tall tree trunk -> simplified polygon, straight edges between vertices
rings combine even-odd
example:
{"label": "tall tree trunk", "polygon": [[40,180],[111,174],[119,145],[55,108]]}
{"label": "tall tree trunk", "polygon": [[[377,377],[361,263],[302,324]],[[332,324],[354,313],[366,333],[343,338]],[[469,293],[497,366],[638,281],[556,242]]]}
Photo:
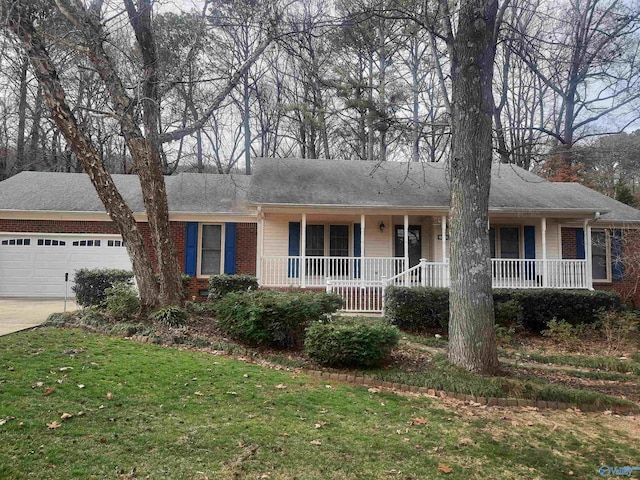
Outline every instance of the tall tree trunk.
{"label": "tall tree trunk", "polygon": [[373,96],[373,68],[374,60],[371,52],[368,59],[368,104],[367,127],[367,155],[366,160],[370,161],[374,160],[374,128],[373,124],[374,120],[375,112]]}
{"label": "tall tree trunk", "polygon": [[491,374],[499,369],[496,347],[488,226],[488,208],[491,177],[492,147],[492,115],[494,107],[492,92],[493,65],[495,53],[493,34],[497,9],[497,0],[463,0],[460,5],[458,30],[453,44],[452,77],[453,116],[452,121],[452,156],[448,166],[451,180],[450,221],[450,266],[451,270],[449,344],[448,356],[451,362],[470,371]]}
{"label": "tall tree trunk", "polygon": [[17,173],[23,170],[26,162],[25,155],[26,121],[27,99],[27,77],[29,62],[28,56],[25,56],[20,67],[19,78],[20,86],[19,90],[18,113],[18,125],[16,145],[16,159],[14,167],[14,171]]}
{"label": "tall tree trunk", "polygon": [[[42,113],[42,86],[38,84],[33,113],[32,126],[31,125],[30,138],[29,153],[32,163],[37,164],[40,157],[38,153],[39,149],[40,133]],[[43,147],[42,152],[44,156],[46,151]]]}
{"label": "tall tree trunk", "polygon": [[159,296],[158,284],[151,268],[152,264],[142,236],[131,211],[118,191],[96,150],[87,137],[79,128],[76,120],[66,102],[65,94],[47,51],[40,37],[36,32],[27,15],[19,8],[14,8],[7,20],[9,28],[19,37],[27,55],[31,62],[39,82],[43,87],[45,101],[51,113],[51,117],[66,140],[69,147],[76,155],[89,177],[112,220],[116,223],[126,243],[127,249],[132,262],[140,294],[143,312],[153,308],[157,303]]}

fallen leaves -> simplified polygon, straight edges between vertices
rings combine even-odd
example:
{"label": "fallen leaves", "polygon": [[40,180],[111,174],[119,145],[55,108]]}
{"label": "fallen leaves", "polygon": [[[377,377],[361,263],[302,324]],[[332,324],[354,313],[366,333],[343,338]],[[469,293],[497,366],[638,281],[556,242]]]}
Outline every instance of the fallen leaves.
{"label": "fallen leaves", "polygon": [[311,445],[315,445],[317,446],[322,445],[322,442],[318,440],[314,440],[310,442]]}
{"label": "fallen leaves", "polygon": [[452,469],[449,465],[441,463],[438,466],[438,470],[443,473],[447,474],[452,473],[453,470]]}
{"label": "fallen leaves", "polygon": [[48,396],[55,392],[55,388],[53,387],[49,387],[45,389],[44,396]]}
{"label": "fallen leaves", "polygon": [[61,372],[69,370],[73,370],[73,367],[67,366],[63,367],[59,367],[58,371],[59,370]]}
{"label": "fallen leaves", "polygon": [[317,421],[319,422],[315,423],[315,428],[318,429],[325,425],[326,425],[327,422],[325,421]]}
{"label": "fallen leaves", "polygon": [[106,397],[109,400],[113,400],[114,396],[112,392],[107,392]]}
{"label": "fallen leaves", "polygon": [[426,419],[423,417],[417,417],[410,420],[412,421],[408,422],[412,425],[425,425],[428,423]]}
{"label": "fallen leaves", "polygon": [[9,421],[15,419],[15,417],[9,416],[6,417],[1,419],[0,420],[0,426],[4,425],[5,424]]}
{"label": "fallen leaves", "polygon": [[83,384],[79,384],[76,386],[80,389],[84,389],[85,387],[85,385]]}
{"label": "fallen leaves", "polygon": [[62,424],[61,423],[57,421],[53,421],[53,422],[47,424],[47,427],[50,429],[55,429],[59,428]]}
{"label": "fallen leaves", "polygon": [[379,388],[371,387],[373,388],[369,388],[368,391],[370,393],[379,393],[381,390]]}
{"label": "fallen leaves", "polygon": [[287,387],[287,386],[283,384],[279,384],[275,386],[275,388],[280,389],[286,389]]}
{"label": "fallen leaves", "polygon": [[64,420],[68,419],[73,417],[73,415],[68,413],[64,413],[61,415],[61,419]]}

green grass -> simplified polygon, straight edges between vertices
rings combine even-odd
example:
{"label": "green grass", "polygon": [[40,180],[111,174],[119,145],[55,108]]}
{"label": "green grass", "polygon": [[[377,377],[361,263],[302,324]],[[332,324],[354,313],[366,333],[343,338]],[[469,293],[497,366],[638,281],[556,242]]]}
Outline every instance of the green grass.
{"label": "green grass", "polygon": [[640,362],[633,360],[622,360],[610,357],[578,355],[560,354],[521,353],[518,358],[524,361],[529,361],[539,363],[571,366],[576,367],[600,369],[611,372],[625,373],[629,372],[635,375],[640,375]]}
{"label": "green grass", "polygon": [[449,363],[444,355],[438,354],[433,356],[433,368],[429,369],[409,372],[397,369],[381,369],[369,371],[368,374],[384,381],[394,382],[446,391],[452,393],[457,393],[477,396],[502,398],[506,397],[535,399],[549,401],[556,401],[575,404],[591,404],[601,406],[636,406],[630,401],[592,391],[574,389],[548,383],[545,379],[539,377],[520,375],[512,377],[493,377],[474,374]]}
{"label": "green grass", "polygon": [[[42,329],[0,337],[0,419],[8,419],[0,428],[0,478],[21,479],[117,478],[136,469],[136,477],[188,479],[221,478],[319,479],[530,478],[561,479],[571,470],[577,478],[594,478],[599,465],[635,465],[640,457],[640,448],[626,420],[600,416],[565,419],[558,413],[518,412],[489,414],[470,417],[460,410],[447,408],[426,398],[413,398],[369,392],[366,387],[345,386],[199,352],[184,351],[73,330]],[[437,470],[440,463],[450,466],[453,472],[447,475]],[[50,430],[46,424],[58,421],[61,427]],[[74,415],[62,421],[62,413]],[[46,388],[56,389],[46,396]],[[534,419],[526,427],[525,418]]]}

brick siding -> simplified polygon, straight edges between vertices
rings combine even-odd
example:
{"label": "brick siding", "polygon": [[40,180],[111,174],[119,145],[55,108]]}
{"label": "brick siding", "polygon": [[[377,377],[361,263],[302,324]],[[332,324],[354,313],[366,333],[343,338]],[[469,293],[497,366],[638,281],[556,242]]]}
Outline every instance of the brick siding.
{"label": "brick siding", "polygon": [[[113,221],[81,221],[59,220],[26,220],[0,219],[0,232],[51,233],[74,234],[120,234]],[[236,244],[236,269],[237,273],[256,275],[257,225],[252,223],[239,223],[237,227]],[[171,222],[170,227],[181,271],[184,267],[186,222]],[[199,296],[199,291],[208,289],[208,278],[193,278],[189,286],[189,299],[204,300],[204,296]],[[149,225],[145,222],[140,222],[138,225],[152,260],[155,265],[156,258],[151,239]]]}
{"label": "brick siding", "polygon": [[[640,232],[632,230],[624,230],[623,253],[625,267],[622,281],[615,281],[608,283],[594,283],[595,290],[611,291],[615,291],[619,293],[625,303],[635,306],[640,306]],[[562,259],[577,259],[577,253],[575,228],[562,228],[561,234],[562,248]]]}

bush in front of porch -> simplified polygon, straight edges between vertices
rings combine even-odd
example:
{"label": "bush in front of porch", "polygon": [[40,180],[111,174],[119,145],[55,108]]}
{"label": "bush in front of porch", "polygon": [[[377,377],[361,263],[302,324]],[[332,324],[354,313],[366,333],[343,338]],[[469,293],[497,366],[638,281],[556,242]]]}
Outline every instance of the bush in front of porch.
{"label": "bush in front of porch", "polygon": [[337,367],[370,367],[379,366],[397,345],[401,336],[398,328],[380,321],[371,321],[361,317],[339,318],[327,323],[316,322],[309,327],[306,332],[304,345],[306,354],[321,365]]}
{"label": "bush in front of porch", "polygon": [[[603,291],[532,289],[495,289],[493,293],[496,316],[496,324],[505,326],[518,325],[531,332],[540,333],[554,317],[574,325],[581,324],[591,324],[597,322],[601,312],[621,309],[621,300],[618,293]],[[385,320],[403,330],[413,332],[422,332],[437,328],[447,329],[449,314],[449,291],[445,288],[413,287],[388,287],[385,293]]]}
{"label": "bush in front of porch", "polygon": [[246,292],[227,294],[214,305],[218,327],[226,334],[238,340],[254,345],[266,345],[282,348],[301,346],[306,327],[313,322],[322,321],[326,316],[336,312],[343,304],[342,296],[320,292],[310,292],[306,291],[288,292],[273,290],[258,290]]}

